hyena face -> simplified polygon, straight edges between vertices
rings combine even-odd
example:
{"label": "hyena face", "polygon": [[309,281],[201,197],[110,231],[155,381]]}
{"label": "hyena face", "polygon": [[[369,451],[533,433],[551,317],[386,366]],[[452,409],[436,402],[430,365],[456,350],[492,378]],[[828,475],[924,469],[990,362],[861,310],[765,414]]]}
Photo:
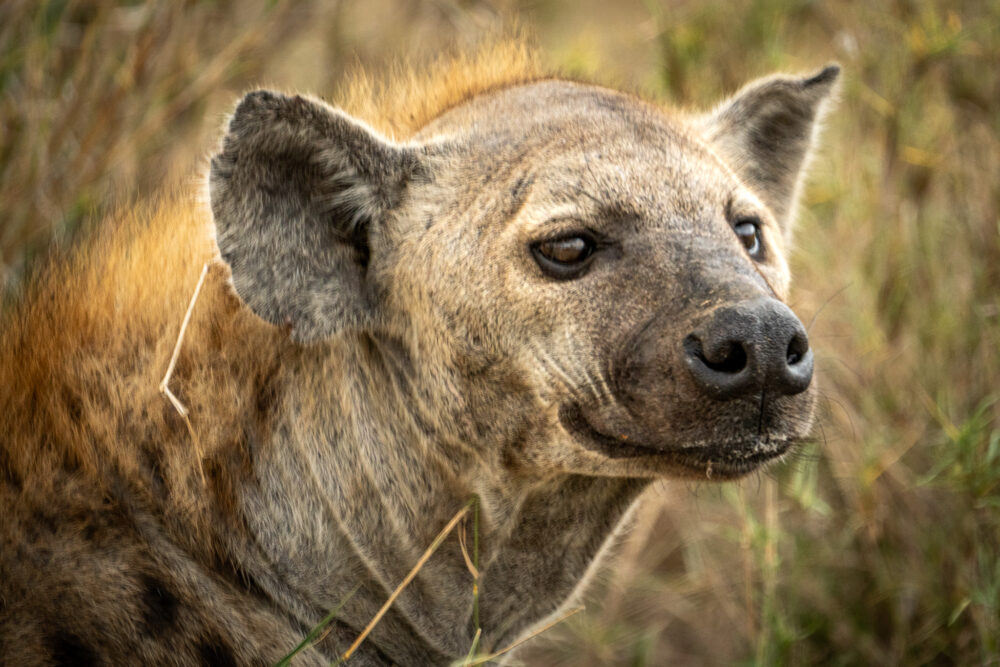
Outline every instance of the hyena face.
{"label": "hyena face", "polygon": [[562,81],[544,81],[482,95],[440,116],[407,144],[396,144],[321,102],[261,92],[249,94],[237,109],[221,153],[214,159],[210,185],[220,248],[241,298],[262,318],[288,326],[299,341],[316,341],[349,329],[403,342],[417,383],[426,383],[438,426],[454,417],[455,406],[479,412],[471,418],[497,429],[479,429],[478,447],[510,448],[517,459],[548,471],[638,477],[663,475],[735,478],[786,452],[809,428],[814,401],[813,358],[804,327],[786,305],[789,277],[784,255],[800,173],[811,144],[815,119],[838,71],[829,67],[810,79],[772,78],[753,84],[708,116],[677,119],[628,95]]}

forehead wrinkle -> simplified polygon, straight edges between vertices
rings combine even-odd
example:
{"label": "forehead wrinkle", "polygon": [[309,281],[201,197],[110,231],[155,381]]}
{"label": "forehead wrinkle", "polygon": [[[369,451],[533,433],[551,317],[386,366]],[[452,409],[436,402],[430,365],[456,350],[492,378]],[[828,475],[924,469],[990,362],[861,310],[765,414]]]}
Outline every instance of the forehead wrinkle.
{"label": "forehead wrinkle", "polygon": [[[542,228],[548,223],[559,220],[575,219],[583,223],[589,223],[596,228],[604,227],[601,221],[618,221],[633,220],[643,216],[633,204],[634,193],[629,197],[611,188],[588,189],[579,180],[575,182],[565,182],[549,188],[547,192],[537,197],[530,215],[533,219],[524,226],[530,231]],[[507,224],[513,224],[519,215],[508,219]]]}
{"label": "forehead wrinkle", "polygon": [[[586,168],[571,172],[550,164],[550,173],[557,177],[546,182],[543,173],[538,183],[545,185],[534,190],[522,205],[533,203],[529,216],[534,219],[525,226],[529,229],[538,229],[553,220],[575,218],[598,228],[643,230],[664,227],[677,231],[707,232],[711,216],[705,208],[715,208],[716,197],[711,195],[711,185],[706,183],[692,192],[691,185],[701,180],[681,165],[663,165],[657,172],[660,177],[651,181],[640,166],[635,169],[624,169],[622,163],[606,165],[604,169],[596,169],[586,153],[582,162]],[[513,216],[505,222],[512,225],[519,216]],[[672,185],[683,183],[683,187]]]}
{"label": "forehead wrinkle", "polygon": [[533,187],[519,190],[514,197],[493,206],[504,210],[501,224],[504,229],[523,217],[524,209],[534,202],[547,209],[558,203],[563,211],[548,214],[537,210],[529,216],[536,219],[530,226],[537,228],[546,222],[542,217],[575,217],[585,221],[613,220],[630,221],[637,228],[667,226],[674,229],[693,226],[703,233],[708,225],[706,206],[713,208],[723,205],[739,182],[730,183],[731,171],[685,124],[638,100],[613,96],[619,104],[613,109],[604,108],[594,99],[606,97],[601,90],[572,108],[548,109],[514,132],[506,119],[493,126],[492,138],[505,137],[495,145],[515,159],[503,182],[514,189],[523,177],[515,173],[530,163],[523,156],[544,157],[544,166],[529,169]]}

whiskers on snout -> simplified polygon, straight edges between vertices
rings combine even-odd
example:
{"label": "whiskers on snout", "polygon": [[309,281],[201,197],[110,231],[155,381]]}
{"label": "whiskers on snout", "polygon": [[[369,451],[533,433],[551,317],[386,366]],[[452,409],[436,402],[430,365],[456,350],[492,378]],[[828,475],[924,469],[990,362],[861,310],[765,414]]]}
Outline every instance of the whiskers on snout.
{"label": "whiskers on snout", "polygon": [[554,403],[563,403],[559,396],[567,393],[577,404],[594,406],[598,408],[605,407],[617,402],[603,371],[599,368],[594,368],[567,331],[563,335],[560,357],[554,357],[536,341],[531,342],[528,346],[536,373],[542,370],[541,385],[548,389],[546,398],[552,397]]}

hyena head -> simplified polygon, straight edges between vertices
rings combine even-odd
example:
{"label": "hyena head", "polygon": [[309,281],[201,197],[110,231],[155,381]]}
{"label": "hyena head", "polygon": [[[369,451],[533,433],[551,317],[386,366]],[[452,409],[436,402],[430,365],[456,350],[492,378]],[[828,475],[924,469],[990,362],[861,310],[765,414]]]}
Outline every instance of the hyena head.
{"label": "hyena head", "polygon": [[561,80],[544,80],[480,94],[445,112],[404,143],[395,141],[320,101],[265,92],[249,93],[236,109],[221,151],[212,161],[210,184],[218,245],[239,296],[260,318],[288,327],[293,338],[305,344],[354,332],[402,342],[414,382],[424,384],[439,431],[466,409],[479,424],[476,447],[510,450],[504,456],[544,471],[635,477],[686,476],[735,478],[788,451],[810,428],[815,395],[812,352],[802,323],[785,304],[790,279],[785,257],[799,185],[821,111],[839,71],[834,65],[809,78],[777,76],[752,83],[708,115],[675,115],[625,94]]}

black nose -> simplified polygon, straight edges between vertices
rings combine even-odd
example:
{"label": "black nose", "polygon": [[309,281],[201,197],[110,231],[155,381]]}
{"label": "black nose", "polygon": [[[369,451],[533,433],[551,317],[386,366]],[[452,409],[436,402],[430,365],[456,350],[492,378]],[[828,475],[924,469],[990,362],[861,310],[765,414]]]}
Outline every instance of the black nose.
{"label": "black nose", "polygon": [[810,385],[813,369],[813,357],[804,327],[788,307],[775,299],[761,298],[718,309],[698,330],[686,336],[683,342],[685,362],[696,384],[710,397],[720,400],[727,400],[763,392],[791,395],[804,391]]}

